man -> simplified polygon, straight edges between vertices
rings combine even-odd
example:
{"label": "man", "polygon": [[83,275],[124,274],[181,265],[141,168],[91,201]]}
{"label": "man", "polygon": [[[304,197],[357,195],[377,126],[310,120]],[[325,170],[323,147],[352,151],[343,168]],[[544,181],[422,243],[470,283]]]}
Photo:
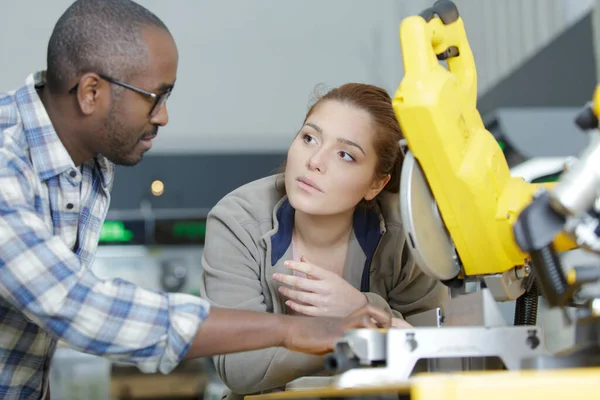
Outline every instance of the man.
{"label": "man", "polygon": [[168,294],[145,290],[122,280],[101,281],[90,272],[104,218],[108,208],[114,164],[136,165],[150,148],[159,128],[169,122],[165,104],[175,84],[178,59],[177,48],[167,28],[156,16],[130,0],[79,0],[67,9],[54,28],[48,47],[47,71],[31,74],[22,88],[0,97],[0,399],[40,399],[46,394],[49,364],[59,339],[77,350],[136,365],[143,371],[169,373],[182,359],[277,346],[312,353],[323,353],[330,350],[335,339],[347,328],[389,326],[391,318],[378,310],[365,308],[344,320],[295,317],[212,308],[202,299],[184,294]]}

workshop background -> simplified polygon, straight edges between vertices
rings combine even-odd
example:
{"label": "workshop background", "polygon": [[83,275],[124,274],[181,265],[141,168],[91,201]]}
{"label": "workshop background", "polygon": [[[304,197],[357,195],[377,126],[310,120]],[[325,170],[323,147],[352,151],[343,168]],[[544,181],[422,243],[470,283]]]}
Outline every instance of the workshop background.
{"label": "workshop background", "polygon": [[[179,47],[180,63],[176,87],[168,105],[170,121],[159,133],[152,150],[137,167],[118,167],[111,207],[94,271],[101,276],[119,276],[150,288],[198,293],[205,214],[223,195],[242,184],[273,172],[282,162],[288,146],[301,123],[318,83],[331,87],[353,80],[382,86],[393,94],[403,75],[398,29],[401,19],[431,6],[432,0],[337,0],[319,1],[233,0],[177,1],[138,0],[168,25]],[[600,0],[455,0],[464,21],[478,69],[479,109],[489,130],[506,145],[507,157],[515,168],[530,159],[553,159],[576,155],[585,146],[586,138],[571,124],[576,111],[590,99],[598,78],[598,38],[600,34]],[[219,398],[222,387],[207,359],[188,363],[170,376],[145,376],[129,368],[59,348],[53,369],[52,399],[163,398]],[[45,68],[46,45],[54,23],[72,1],[2,0],[0,32],[0,92],[20,87],[29,73]],[[560,349],[572,334],[540,315],[540,323],[548,322],[547,343]],[[512,321],[512,304],[504,305],[507,321]]]}

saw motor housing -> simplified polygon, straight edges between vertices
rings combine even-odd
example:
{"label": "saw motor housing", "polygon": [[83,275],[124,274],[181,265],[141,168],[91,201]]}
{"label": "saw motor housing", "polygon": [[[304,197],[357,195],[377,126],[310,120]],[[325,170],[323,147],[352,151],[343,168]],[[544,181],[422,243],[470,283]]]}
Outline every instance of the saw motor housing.
{"label": "saw motor housing", "polygon": [[[393,107],[408,146],[402,176],[400,198],[405,231],[416,261],[427,274],[448,283],[463,282],[466,278],[500,274],[513,270],[518,278],[524,277],[529,256],[514,241],[513,226],[521,210],[530,203],[534,194],[540,187],[553,184],[533,184],[512,175],[501,148],[491,133],[487,131],[476,107],[477,95],[477,76],[474,58],[468,42],[463,22],[454,4],[449,1],[439,1],[432,7],[419,15],[405,18],[400,25],[400,42],[403,56],[404,76],[393,98]],[[567,235],[559,235],[554,242],[558,251],[570,249],[576,246]],[[431,255],[438,251],[446,261],[440,261]],[[453,249],[454,254],[448,262],[448,249]],[[524,292],[519,291],[508,298],[515,298]],[[430,205],[424,200],[429,190]],[[437,248],[429,247],[428,243],[436,243]],[[420,190],[422,196],[413,195]]]}

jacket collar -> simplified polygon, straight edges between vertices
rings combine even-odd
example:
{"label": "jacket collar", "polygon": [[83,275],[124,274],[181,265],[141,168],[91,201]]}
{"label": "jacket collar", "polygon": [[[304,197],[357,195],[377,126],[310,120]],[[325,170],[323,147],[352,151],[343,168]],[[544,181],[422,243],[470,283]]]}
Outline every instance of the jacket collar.
{"label": "jacket collar", "polygon": [[[353,217],[353,227],[354,233],[359,244],[366,257],[370,260],[374,254],[381,237],[385,232],[385,223],[378,207],[371,209],[360,206],[357,207]],[[270,238],[271,244],[271,265],[274,266],[285,254],[291,243],[294,224],[295,209],[291,205],[286,196],[278,204],[275,211],[274,232]]]}

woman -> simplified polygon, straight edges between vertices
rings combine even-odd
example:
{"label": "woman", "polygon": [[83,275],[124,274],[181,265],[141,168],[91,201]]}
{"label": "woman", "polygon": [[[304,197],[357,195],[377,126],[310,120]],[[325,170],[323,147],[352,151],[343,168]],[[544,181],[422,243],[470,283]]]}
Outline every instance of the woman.
{"label": "woman", "polygon": [[[351,83],[332,90],[317,100],[309,110],[300,130],[289,148],[284,173],[258,180],[241,187],[224,197],[209,214],[203,258],[202,295],[216,306],[280,313],[292,313],[310,316],[346,316],[368,302],[393,314],[395,326],[409,326],[403,320],[404,316],[440,306],[448,293],[442,285],[424,275],[411,258],[401,226],[398,190],[402,156],[399,145],[402,135],[388,95],[383,89],[371,85]],[[323,358],[296,353],[280,348],[218,356],[214,358],[218,373],[230,390],[229,398],[278,388],[297,377],[312,375],[323,369]]]}

